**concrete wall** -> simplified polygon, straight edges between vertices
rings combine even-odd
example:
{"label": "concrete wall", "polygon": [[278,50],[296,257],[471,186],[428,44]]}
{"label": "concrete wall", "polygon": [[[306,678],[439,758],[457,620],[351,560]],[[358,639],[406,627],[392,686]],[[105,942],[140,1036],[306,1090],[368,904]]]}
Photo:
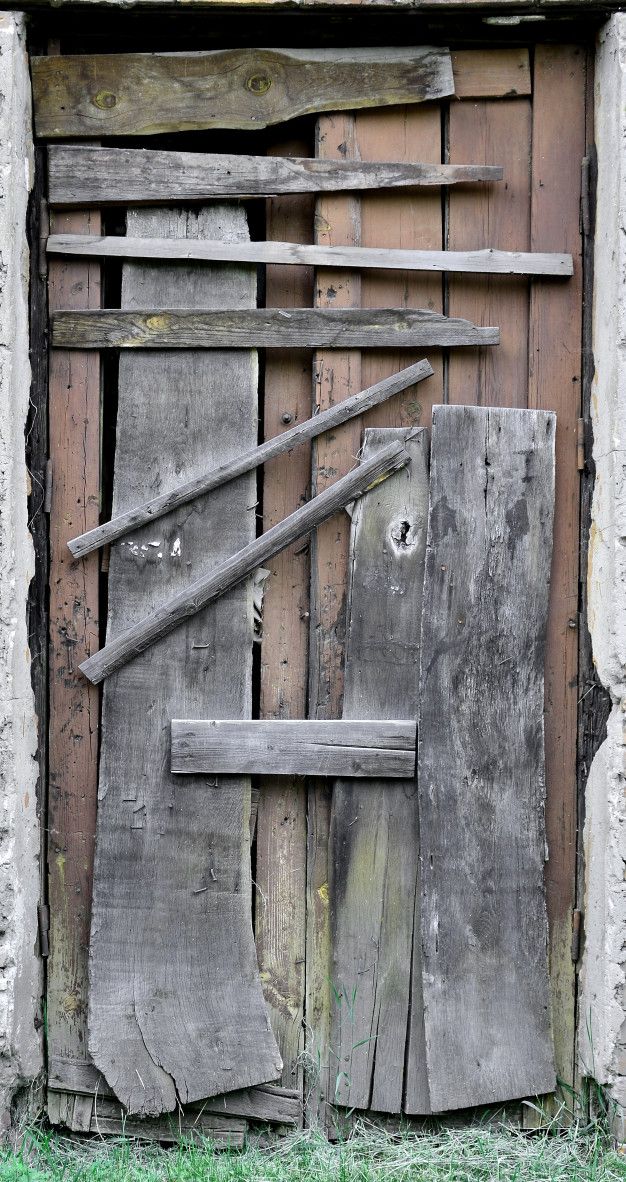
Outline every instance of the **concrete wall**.
{"label": "concrete wall", "polygon": [[26,599],[34,564],[27,518],[28,475],[25,462],[25,426],[29,403],[30,372],[28,346],[28,252],[25,233],[27,204],[32,175],[31,103],[23,19],[20,14],[0,13],[0,1131],[7,1129],[15,1102],[26,1099],[42,1068],[41,1037],[35,1026],[42,990],[41,963],[37,956],[37,906],[39,895],[39,827],[36,798],[37,768],[35,759],[37,736],[26,626]]}
{"label": "concrete wall", "polygon": [[592,393],[592,411],[596,481],[593,499],[588,578],[590,631],[598,676],[611,695],[612,707],[607,736],[593,763],[587,785],[584,839],[586,874],[585,923],[586,938],[582,969],[579,1015],[579,1055],[582,1072],[607,1085],[616,1105],[615,1124],[620,1137],[626,1137],[625,1109],[626,1101],[626,14],[616,14],[603,29],[599,42],[596,78],[596,142],[599,173],[596,235],[593,346],[596,371]]}

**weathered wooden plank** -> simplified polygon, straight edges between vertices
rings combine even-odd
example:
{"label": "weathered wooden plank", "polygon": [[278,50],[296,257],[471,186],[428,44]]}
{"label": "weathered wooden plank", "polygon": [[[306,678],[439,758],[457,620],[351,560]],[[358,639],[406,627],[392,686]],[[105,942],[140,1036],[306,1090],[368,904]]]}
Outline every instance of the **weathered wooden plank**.
{"label": "weathered wooden plank", "polygon": [[[105,690],[90,965],[89,1047],[95,1063],[129,1112],[155,1116],[180,1104],[276,1078],[282,1068],[260,991],[252,931],[249,841],[250,782],[234,777],[218,792],[193,779],[178,800],[169,768],[169,721],[173,714],[207,711],[249,716],[251,707],[252,604],[249,584],[195,615],[190,623],[110,681]],[[114,512],[179,474],[192,479],[204,463],[232,459],[241,446],[253,448],[257,429],[257,363],[254,353],[186,353],[127,356],[120,362],[118,435],[115,462]],[[254,537],[254,482],[245,477],[195,504],[193,513],[181,510],[136,534],[133,545],[115,545],[110,556],[108,637],[112,641],[174,591],[187,586]],[[191,268],[125,264],[121,303],[130,308],[145,294],[153,300],[160,291],[174,306],[216,306],[226,298],[235,306],[249,307],[256,299],[255,275],[245,268]],[[128,215],[131,234],[246,237],[244,210],[215,205],[198,213],[157,211]],[[171,398],[171,391],[183,388],[184,398]]]}
{"label": "weathered wooden plank", "polygon": [[552,539],[555,416],[544,412],[447,406],[436,408],[433,419],[428,536],[423,604],[418,723],[418,785],[421,837],[423,980],[428,1078],[434,1112],[505,1100],[552,1090],[555,1079],[550,1033],[543,868],[545,848],[544,814],[543,665]]}
{"label": "weathered wooden plank", "polygon": [[[397,784],[383,783],[380,776],[361,786],[338,779],[333,790],[330,837],[333,1011],[330,1041],[338,1061],[334,1101],[346,1107],[401,1112],[411,985],[411,957],[418,860],[418,820],[415,776],[407,767],[406,778]],[[351,528],[343,719],[393,716],[400,711],[417,718],[419,643],[428,500],[428,433],[423,429],[405,443],[412,457],[410,467],[363,498],[354,511]],[[391,438],[407,438],[407,429],[367,429],[363,456],[370,456]]]}
{"label": "weathered wooden plank", "polygon": [[273,196],[278,194],[332,192],[386,188],[407,188],[496,181],[502,179],[502,169],[468,164],[450,166],[409,161],[368,163],[341,157],[332,163],[322,159],[215,154],[53,145],[49,150],[48,172],[49,198],[52,205],[133,204],[198,201],[223,197]]}
{"label": "weathered wooden plank", "polygon": [[309,440],[339,425],[351,417],[364,413],[384,399],[432,375],[432,366],[424,359],[337,405],[330,407],[268,441],[252,451],[220,467],[155,498],[68,542],[68,546],[74,557],[82,556],[125,535],[138,526],[155,521],[168,512],[214,489]]}
{"label": "weathered wooden plank", "polygon": [[[533,117],[530,246],[541,248],[558,223],[560,235],[575,259],[574,278],[565,291],[543,292],[538,284],[531,285],[529,340],[529,406],[557,412],[555,530],[546,657],[545,715],[546,737],[546,825],[549,860],[545,871],[550,936],[550,968],[553,1032],[558,1076],[568,1084],[574,1083],[576,969],[571,960],[572,911],[575,905],[576,842],[576,754],[578,682],[578,633],[580,534],[579,518],[580,474],[577,468],[577,419],[581,412],[582,252],[580,213],[581,161],[586,152],[585,125],[585,51],[581,46],[537,46],[535,61],[535,99]],[[569,112],[566,126],[558,131],[557,104]]]}
{"label": "weathered wooden plank", "polygon": [[227,720],[174,720],[171,725],[171,771],[178,774],[200,773],[204,775],[229,774],[390,778],[410,778],[415,764],[415,723],[410,720],[368,721],[287,720],[250,722]]}
{"label": "weathered wooden plank", "polygon": [[325,111],[432,101],[455,93],[450,55],[446,48],[423,46],[401,48],[241,49],[180,53],[129,53],[35,57],[31,61],[36,135],[46,138],[62,138],[146,135],[217,128],[256,130],[304,115]]}
{"label": "weathered wooden plank", "polygon": [[60,311],[52,319],[52,344],[57,347],[76,349],[113,348],[128,349],[239,349],[283,347],[326,348],[424,348],[442,346],[494,345],[499,343],[499,330],[494,327],[479,327],[461,318],[452,319],[425,309],[302,309],[180,310],[162,310],[155,306],[154,310],[112,309],[84,312]]}
{"label": "weathered wooden plank", "polygon": [[181,1141],[187,1143],[196,1141],[203,1143],[209,1140],[224,1148],[242,1148],[245,1143],[248,1121],[232,1116],[221,1116],[204,1111],[196,1112],[192,1111],[178,1112],[169,1118],[132,1120],[121,1106],[113,1100],[97,1097],[92,1103],[92,1112],[88,1131],[95,1134],[124,1136],[151,1142],[174,1143]]}
{"label": "weathered wooden plank", "polygon": [[461,273],[571,276],[573,272],[572,257],[567,254],[494,250],[490,248],[479,250],[447,251],[429,251],[356,247],[327,247],[284,242],[259,242],[240,244],[205,242],[187,244],[164,239],[145,241],[120,236],[110,237],[56,235],[48,237],[47,250],[52,254],[137,258],[183,259],[209,261],[270,263],[375,269],[441,271]]}
{"label": "weathered wooden plank", "polygon": [[[531,15],[542,18],[551,14],[595,18],[620,10],[622,0],[462,0],[463,7],[475,14],[503,14],[515,20],[518,16]],[[328,0],[134,0],[134,6],[140,9],[190,12],[211,9],[219,11],[226,8],[279,11],[302,10],[328,10]],[[332,0],[333,8],[389,12],[402,11],[439,14],[446,11],[458,17],[460,0]],[[36,9],[50,6],[50,0],[23,0],[24,9]],[[80,7],[93,3],[93,0],[56,0],[60,8],[72,4]],[[123,8],[128,0],[102,0],[103,8]]]}
{"label": "weathered wooden plank", "polygon": [[[48,893],[50,909],[50,953],[47,965],[47,1037],[49,1054],[79,1061],[87,1058],[87,989],[89,926],[98,777],[99,693],[79,676],[78,663],[97,648],[99,641],[99,567],[97,555],[80,565],[73,561],[66,547],[67,531],[91,529],[98,523],[100,494],[100,360],[97,353],[74,354],[59,350],[49,357],[49,439],[53,478],[50,520],[49,769],[47,832],[48,842]],[[48,282],[48,308],[100,306],[100,263],[50,259]],[[52,213],[52,227],[64,232],[96,232],[101,225],[98,212]]]}
{"label": "weathered wooden plank", "polygon": [[462,50],[451,53],[455,86],[455,99],[474,99],[531,95],[532,91],[529,52],[526,48],[486,49]]}
{"label": "weathered wooden plank", "polygon": [[[363,493],[373,484],[409,463],[408,452],[400,445],[390,445],[386,449],[358,468],[251,543],[220,564],[210,573],[186,587],[166,602],[152,601],[150,614],[139,618],[80,666],[84,675],[96,684],[146,650],[204,607],[220,598],[250,575],[267,559],[296,540],[307,535],[321,522],[326,520]],[[133,557],[145,562],[139,542],[122,543]]]}

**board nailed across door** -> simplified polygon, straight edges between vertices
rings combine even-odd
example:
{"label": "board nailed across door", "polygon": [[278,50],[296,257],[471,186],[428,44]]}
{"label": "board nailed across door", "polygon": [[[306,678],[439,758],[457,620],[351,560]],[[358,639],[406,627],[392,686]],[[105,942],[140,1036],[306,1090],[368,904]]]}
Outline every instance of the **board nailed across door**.
{"label": "board nailed across door", "polygon": [[[313,484],[307,447],[269,461],[258,480],[248,476],[168,519],[115,545],[108,577],[110,618],[115,630],[150,611],[175,590],[178,562],[209,563],[253,537],[257,512],[266,530],[355,464],[364,427],[429,427],[433,402],[557,409],[556,530],[548,636],[546,741],[547,753],[548,900],[553,1016],[558,1073],[568,1080],[573,1062],[574,971],[568,953],[574,885],[575,643],[577,520],[576,428],[580,364],[580,299],[579,170],[585,144],[585,53],[575,47],[538,47],[520,93],[319,117],[314,145],[311,122],[298,128],[302,141],[265,141],[270,155],[350,159],[504,166],[505,182],[446,193],[442,206],[441,190],[356,194],[326,193],[316,204],[309,194],[270,198],[266,204],[266,239],[380,247],[569,251],[575,259],[573,280],[318,269],[267,265],[266,307],[424,308],[501,329],[501,345],[476,351],[426,351],[436,375],[313,443]],[[241,939],[248,995],[232,1013],[232,1045],[242,1056],[229,1062],[231,1084],[209,1077],[192,1045],[210,989],[216,1010],[230,1008],[216,981],[207,985],[201,964],[172,1047],[163,1041],[179,983],[165,980],[156,1013],[139,985],[130,1006],[157,1072],[145,1088],[139,1112],[168,1110],[168,1074],[185,1102],[275,1079],[283,1091],[255,1089],[225,1101],[213,1123],[270,1117],[297,1119],[298,1101],[308,1095],[310,1112],[334,1105],[423,1113],[414,1084],[401,1078],[403,1058],[394,1051],[388,1068],[371,1047],[361,1050],[338,1011],[337,988],[348,985],[349,940],[337,935],[351,911],[339,912],[341,825],[362,788],[345,782],[333,792],[327,781],[304,783],[264,776],[259,788],[253,870],[259,987],[245,897],[251,872],[245,835],[247,787],[237,788],[241,844],[232,853],[234,912],[227,934]],[[336,516],[312,537],[267,562],[259,668],[260,716],[267,719],[342,718],[344,667],[350,683],[347,610],[349,521]],[[86,683],[53,713],[51,879],[52,929],[50,1017],[53,1096],[84,1096],[85,1104],[63,1100],[63,1119],[91,1127],[90,1089],[103,1086],[86,1051],[85,926],[73,950],[67,940],[78,905],[66,892],[60,858],[75,858],[67,835],[86,830],[80,873],[83,912],[91,864],[95,761],[85,769],[79,794],[65,781],[63,712],[96,697]],[[231,367],[248,366],[250,354],[175,350],[121,356],[115,497],[126,474],[141,501],[209,466],[210,447],[233,456],[257,444],[256,408],[240,406],[245,380],[232,378],[218,442],[214,419],[186,422],[189,455],[181,445],[170,473],[159,473],[137,442],[154,407],[153,392],[172,380],[189,395],[190,367],[214,393]],[[156,648],[118,672],[105,689],[103,726],[118,708],[122,728],[141,701],[136,668],[145,668],[146,689],[165,685],[184,636],[189,662],[176,718],[238,718],[251,712],[251,604],[241,588],[209,612],[224,623],[196,636],[200,616],[167,639],[167,671],[154,673]],[[203,823],[183,827],[189,862],[177,886],[181,857],[159,864],[149,883],[134,892],[138,927],[121,933],[134,955],[133,980],[150,982],[164,975],[165,930],[151,929],[150,904],[193,929],[195,909],[204,915],[221,876],[210,856],[191,854]],[[233,307],[223,285],[245,282],[246,266],[124,263],[124,289],[136,307]],[[337,402],[424,355],[424,350],[319,350],[313,364],[315,408]],[[288,429],[311,415],[311,351],[276,348],[266,353],[262,439]],[[92,426],[86,514],[68,533],[61,499],[52,504],[59,600],[65,602],[61,549],[71,537],[97,523],[99,393],[93,377],[79,412],[78,386],[70,418]],[[130,842],[147,842],[142,795],[115,802],[123,784],[110,778],[106,756],[101,765],[101,809],[128,811]],[[96,908],[91,977],[110,998],[121,979]],[[131,596],[124,584],[138,555],[122,558],[129,543],[169,574],[156,601],[138,575]],[[170,788],[196,818],[225,804],[223,790],[203,783]],[[127,235],[176,236],[171,213],[128,213]],[[234,1034],[244,1008],[256,1032],[265,1026],[264,1065],[245,1075],[255,1056]],[[170,458],[176,450],[182,403],[149,426]],[[54,310],[73,306],[55,293],[61,269],[95,277],[100,263],[50,261]],[[566,85],[572,124],[557,145],[550,120],[556,94]],[[85,562],[85,615],[95,618],[98,604],[96,555]],[[138,774],[147,782],[151,757],[143,728],[135,743]],[[471,1088],[461,1100],[444,1081],[432,1107],[471,1103]],[[201,276],[221,286],[217,303],[191,289]],[[84,374],[98,365],[97,354],[54,351],[53,358],[85,358]],[[55,695],[65,626],[56,612]],[[118,1092],[135,1108],[137,1079],[122,1081]],[[223,644],[217,691],[215,662],[201,646]],[[188,286],[186,298],[169,293],[169,275]],[[115,893],[116,873],[101,864],[100,879]],[[495,69],[512,51],[484,51]],[[64,439],[57,438],[54,463],[65,469]],[[161,745],[158,777],[171,784]],[[226,234],[243,233],[242,208]],[[261,986],[277,1044],[273,1043],[261,1003]],[[80,213],[67,228],[55,214],[57,232],[79,228]],[[196,214],[182,214],[186,232],[193,234]],[[115,679],[128,688],[113,707]],[[239,691],[227,688],[241,660]],[[168,828],[155,822],[155,850]],[[373,988],[372,1015],[385,995]],[[121,846],[115,838],[110,852],[112,868]],[[192,685],[194,663],[203,674],[194,691]],[[86,823],[76,824],[78,794]],[[370,1004],[362,990],[355,1011]],[[238,640],[230,636],[238,611]]]}

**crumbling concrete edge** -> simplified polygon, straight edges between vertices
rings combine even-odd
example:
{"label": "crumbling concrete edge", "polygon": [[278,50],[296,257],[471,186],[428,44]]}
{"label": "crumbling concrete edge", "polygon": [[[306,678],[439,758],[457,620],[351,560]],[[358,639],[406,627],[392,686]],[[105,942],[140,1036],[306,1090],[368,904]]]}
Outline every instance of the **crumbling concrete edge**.
{"label": "crumbling concrete edge", "polygon": [[605,1086],[612,1103],[613,1122],[617,1136],[626,1140],[626,13],[618,13],[606,23],[599,38],[595,82],[595,137],[598,156],[598,180],[594,275],[593,346],[595,370],[591,401],[596,475],[592,507],[588,576],[589,625],[598,677],[611,695],[612,708],[605,740],[592,763],[586,791],[585,851],[585,948],[580,978],[578,1051],[581,1073]]}
{"label": "crumbling concrete edge", "polygon": [[36,1027],[41,1008],[42,973],[37,951],[37,905],[39,897],[40,828],[37,812],[37,726],[30,671],[26,615],[27,595],[34,568],[34,556],[27,515],[28,475],[25,456],[25,434],[31,376],[29,358],[27,206],[33,173],[30,84],[25,39],[25,17],[19,12],[0,13],[0,1132],[7,1133],[17,1106],[24,1113],[29,1090],[35,1089],[43,1067],[42,1038]]}

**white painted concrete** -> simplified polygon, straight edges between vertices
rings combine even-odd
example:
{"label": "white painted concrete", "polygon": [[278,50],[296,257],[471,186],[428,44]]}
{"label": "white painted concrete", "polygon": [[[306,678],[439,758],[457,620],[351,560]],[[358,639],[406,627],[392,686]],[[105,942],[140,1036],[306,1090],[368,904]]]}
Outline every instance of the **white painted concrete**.
{"label": "white painted concrete", "polygon": [[581,1070],[606,1086],[616,1106],[615,1123],[619,1136],[626,1137],[626,574],[626,13],[613,16],[600,35],[596,73],[596,145],[598,153],[598,194],[596,236],[593,346],[596,369],[592,393],[592,412],[596,481],[593,500],[588,574],[589,622],[598,677],[611,694],[612,708],[606,739],[593,762],[587,788],[584,838],[586,871],[585,925],[586,939],[581,976],[579,1052]]}
{"label": "white painted concrete", "polygon": [[36,953],[39,886],[39,825],[36,808],[37,767],[35,761],[37,735],[26,626],[26,600],[34,563],[27,518],[28,473],[26,469],[24,432],[29,403],[30,370],[28,348],[28,252],[26,238],[26,210],[32,175],[31,97],[22,14],[3,12],[0,16],[0,1133],[9,1127],[12,1104],[34,1084],[42,1067],[41,1038],[34,1025],[40,1009],[41,967]]}

